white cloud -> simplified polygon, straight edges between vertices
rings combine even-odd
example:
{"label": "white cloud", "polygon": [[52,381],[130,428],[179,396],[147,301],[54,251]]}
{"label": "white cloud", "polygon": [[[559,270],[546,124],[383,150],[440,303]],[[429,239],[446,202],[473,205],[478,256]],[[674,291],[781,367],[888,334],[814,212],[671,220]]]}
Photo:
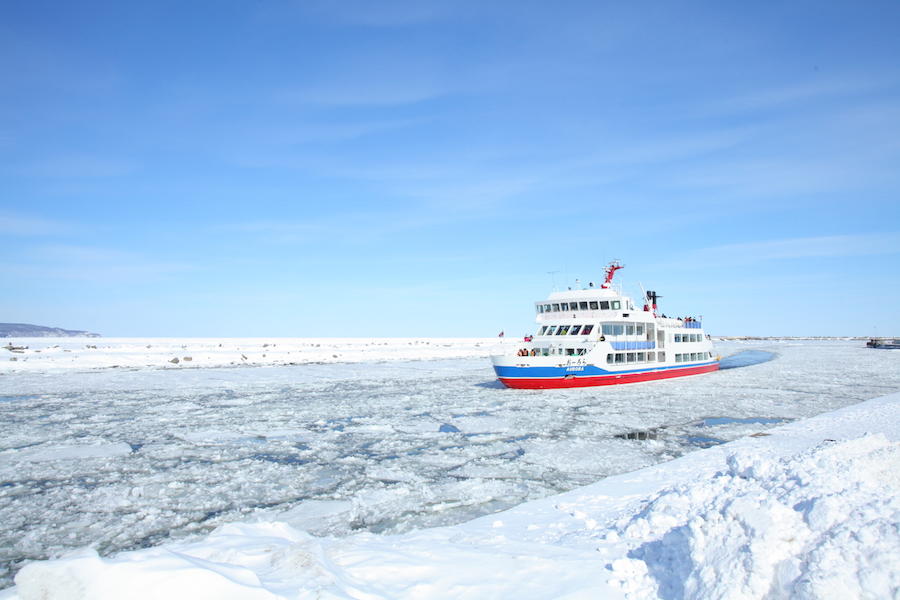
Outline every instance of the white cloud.
{"label": "white cloud", "polygon": [[769,240],[730,244],[700,249],[684,253],[676,261],[679,265],[695,263],[709,266],[745,265],[774,260],[839,257],[893,254],[900,253],[900,233],[874,233],[870,234],[852,234]]}
{"label": "white cloud", "polygon": [[77,228],[71,224],[60,221],[40,218],[23,216],[6,213],[0,213],[0,235],[23,236],[49,236],[74,232]]}

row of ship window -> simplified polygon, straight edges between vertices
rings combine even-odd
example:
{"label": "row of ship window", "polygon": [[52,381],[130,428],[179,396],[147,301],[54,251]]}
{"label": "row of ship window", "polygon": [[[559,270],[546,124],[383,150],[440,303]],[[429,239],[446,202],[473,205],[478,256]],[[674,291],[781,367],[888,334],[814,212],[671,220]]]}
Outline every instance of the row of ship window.
{"label": "row of ship window", "polygon": [[[650,362],[665,362],[665,352],[624,352],[622,353],[611,353],[607,354],[607,364],[620,364]],[[696,352],[692,353],[681,353],[675,354],[675,363],[696,361],[703,360],[707,360],[712,358],[711,352]]]}
{"label": "row of ship window", "polygon": [[[587,335],[591,333],[594,327],[593,325],[568,325],[554,326],[542,326],[538,331],[537,335]],[[601,329],[603,335],[634,335],[643,336],[645,331],[645,326],[642,324],[602,324]],[[689,337],[685,333],[684,338]]]}
{"label": "row of ship window", "polygon": [[698,342],[703,341],[703,334],[674,334],[674,342]]}
{"label": "row of ship window", "polygon": [[542,326],[536,335],[545,335],[549,336],[554,335],[587,335],[591,333],[593,329],[593,325],[564,325],[560,326]]}
{"label": "row of ship window", "polygon": [[[665,362],[665,352],[629,352],[607,353],[606,364],[620,364],[654,362]],[[532,351],[531,356],[551,356],[555,355],[580,356],[587,354],[587,349],[577,348],[537,348]],[[708,360],[712,358],[712,352],[694,352],[692,353],[675,353],[675,363]]]}
{"label": "row of ship window", "polygon": [[611,301],[590,301],[568,302],[541,304],[536,306],[537,313],[566,312],[580,310],[621,310],[621,301],[617,300]]}
{"label": "row of ship window", "polygon": [[[537,336],[570,335],[588,335],[593,331],[594,325],[568,325],[554,326],[542,326],[538,331]],[[643,336],[645,331],[645,326],[642,324],[602,324],[601,329],[603,336],[634,335]],[[687,342],[698,342],[703,341],[704,336],[701,334],[674,334],[674,340],[676,343]]]}

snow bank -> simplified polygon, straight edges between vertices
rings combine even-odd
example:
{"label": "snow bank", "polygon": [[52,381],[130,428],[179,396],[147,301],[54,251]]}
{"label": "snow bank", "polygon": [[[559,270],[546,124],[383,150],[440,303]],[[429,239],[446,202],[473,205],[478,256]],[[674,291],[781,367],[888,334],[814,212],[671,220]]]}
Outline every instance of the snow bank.
{"label": "snow bank", "polygon": [[0,349],[0,372],[33,372],[75,369],[142,368],[181,368],[202,367],[294,365],[299,364],[396,360],[413,360],[482,357],[515,349],[520,340],[509,338],[253,338],[208,339],[170,338],[15,338]]}
{"label": "snow bank", "polygon": [[900,392],[771,430],[767,434],[700,451],[670,462],[610,478],[572,492],[532,502],[458,526],[385,537],[368,533],[342,538],[315,538],[281,523],[262,522],[226,525],[207,537],[103,558],[90,550],[56,560],[28,564],[16,576],[17,587],[0,593],[0,599],[238,598],[716,598],[888,598],[900,595],[900,420]]}
{"label": "snow bank", "polygon": [[788,598],[894,598],[900,589],[900,572],[894,567],[900,557],[900,444],[890,442],[882,433],[841,442],[829,441],[796,457],[776,460],[745,449],[728,455],[726,468],[702,485],[679,484],[661,491],[637,514],[629,517],[613,531],[638,543],[625,557],[612,562],[613,582],[634,597],[693,598],[761,598],[770,596]]}

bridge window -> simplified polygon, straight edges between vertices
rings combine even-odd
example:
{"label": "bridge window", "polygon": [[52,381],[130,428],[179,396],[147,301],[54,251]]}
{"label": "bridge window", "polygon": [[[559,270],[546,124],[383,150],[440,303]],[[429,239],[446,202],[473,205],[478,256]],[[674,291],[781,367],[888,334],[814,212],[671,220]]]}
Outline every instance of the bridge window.
{"label": "bridge window", "polygon": [[578,335],[581,328],[581,326],[579,325],[576,325],[572,326],[569,334],[572,335]]}
{"label": "bridge window", "polygon": [[543,335],[544,333],[548,328],[547,326],[542,326],[538,332],[537,335]]}
{"label": "bridge window", "polygon": [[616,300],[617,301],[611,301],[611,306],[612,310],[620,310],[621,306],[621,305],[620,301]]}
{"label": "bridge window", "polygon": [[589,303],[591,311],[592,310],[597,310],[598,308],[598,302],[596,301],[590,301]]}
{"label": "bridge window", "polygon": [[584,301],[586,302],[579,302],[579,309],[582,310],[587,310],[588,308],[588,302]]}
{"label": "bridge window", "polygon": [[603,310],[609,310],[609,301],[600,301],[600,309]]}
{"label": "bridge window", "polygon": [[569,329],[569,326],[560,326],[558,330],[557,331],[556,335],[566,335]]}
{"label": "bridge window", "polygon": [[581,333],[582,335],[586,335],[590,334],[593,328],[593,325],[585,325]]}
{"label": "bridge window", "polygon": [[560,310],[564,312],[569,310],[568,305],[569,307],[568,303],[561,303],[560,306]]}
{"label": "bridge window", "polygon": [[549,336],[554,335],[555,329],[556,331],[556,326],[549,326],[546,331],[545,334]]}
{"label": "bridge window", "polygon": [[549,304],[544,304],[543,307],[543,312],[548,313],[546,312],[551,312],[551,305]]}
{"label": "bridge window", "polygon": [[559,312],[560,308],[560,306],[558,303],[554,303],[553,305],[552,303],[552,311],[555,312]]}

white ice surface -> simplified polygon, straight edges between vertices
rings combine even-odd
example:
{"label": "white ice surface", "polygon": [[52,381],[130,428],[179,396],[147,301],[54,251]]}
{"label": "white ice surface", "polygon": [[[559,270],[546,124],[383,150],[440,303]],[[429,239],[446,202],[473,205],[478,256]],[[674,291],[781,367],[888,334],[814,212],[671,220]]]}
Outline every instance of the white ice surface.
{"label": "white ice surface", "polygon": [[[498,388],[486,360],[476,359],[211,369],[48,369],[5,373],[0,379],[0,553],[16,569],[25,562],[89,545],[101,553],[76,564],[74,580],[96,598],[105,593],[86,584],[81,567],[89,564],[111,582],[107,568],[122,560],[123,581],[142,578],[146,566],[163,581],[179,580],[174,596],[160,581],[145,586],[161,596],[188,597],[193,587],[217,591],[212,597],[251,597],[250,588],[287,597],[466,597],[529,597],[514,587],[516,575],[548,574],[535,582],[533,597],[553,597],[596,584],[605,593],[668,598],[681,589],[713,594],[716,578],[695,573],[689,558],[674,566],[679,579],[659,579],[664,569],[653,550],[693,549],[699,542],[680,529],[669,538],[627,509],[651,502],[652,491],[686,482],[692,467],[629,493],[628,476],[604,480],[617,487],[573,508],[586,533],[560,526],[556,509],[518,521],[526,547],[505,543],[508,517],[496,515],[461,527],[406,533],[415,528],[458,522],[683,455],[698,447],[773,429],[778,422],[803,418],[900,389],[899,352],[865,350],[858,342],[790,342],[719,343],[723,355],[743,349],[776,354],[775,360],[699,377],[628,386],[535,392]],[[756,481],[747,494],[789,497],[786,488],[806,466],[773,459],[773,470],[793,474]],[[724,457],[702,475],[727,488],[740,480],[741,457],[729,464]],[[683,510],[678,518],[711,521],[729,510],[703,491],[707,504]],[[319,566],[311,571],[266,563],[268,543],[286,547],[287,561]],[[850,500],[860,503],[859,529],[877,512],[861,493]],[[768,571],[745,558],[748,590]],[[823,541],[821,562],[835,559],[828,549],[849,546],[836,529],[830,546]],[[858,590],[876,589],[884,573],[873,567]],[[863,434],[838,422],[822,439]],[[814,444],[789,447],[792,436],[778,435],[787,457]],[[898,420],[890,412],[870,429],[879,432]],[[801,593],[787,573],[778,575],[781,588]],[[652,433],[651,439],[634,440],[617,437],[636,430]],[[791,513],[777,512],[746,523],[775,522]],[[367,574],[338,551],[350,546]],[[881,473],[857,462],[852,473]],[[158,568],[146,563],[156,552],[165,559]],[[590,548],[568,544],[583,534]],[[217,572],[198,558],[230,567]],[[164,544],[131,554],[116,551]],[[465,542],[477,523],[485,531]],[[187,562],[168,563],[173,550]],[[727,445],[687,457],[720,453]],[[676,489],[669,498],[694,497]],[[762,546],[784,550],[777,539]],[[605,561],[596,573],[598,547]],[[399,537],[352,531],[402,533]],[[765,443],[775,435],[741,442]],[[880,556],[896,556],[876,545]],[[53,561],[32,563],[55,569]],[[876,563],[865,558],[862,572]],[[494,579],[505,570],[512,579]],[[692,505],[683,498],[668,504]]]}
{"label": "white ice surface", "polygon": [[120,368],[129,369],[145,369],[150,368],[179,369],[207,367],[297,365],[407,360],[425,360],[472,357],[484,357],[516,348],[520,341],[512,338],[206,338],[7,338],[2,341],[19,350],[0,349],[0,373]]}
{"label": "white ice surface", "polygon": [[778,428],[763,437],[747,438],[634,472],[459,525],[388,536],[365,533],[342,538],[315,538],[281,522],[234,523],[221,527],[207,537],[103,558],[88,549],[57,560],[31,563],[18,572],[17,586],[0,595],[5,600],[104,599],[343,598],[347,599],[446,598],[893,598],[900,590],[900,392]]}

